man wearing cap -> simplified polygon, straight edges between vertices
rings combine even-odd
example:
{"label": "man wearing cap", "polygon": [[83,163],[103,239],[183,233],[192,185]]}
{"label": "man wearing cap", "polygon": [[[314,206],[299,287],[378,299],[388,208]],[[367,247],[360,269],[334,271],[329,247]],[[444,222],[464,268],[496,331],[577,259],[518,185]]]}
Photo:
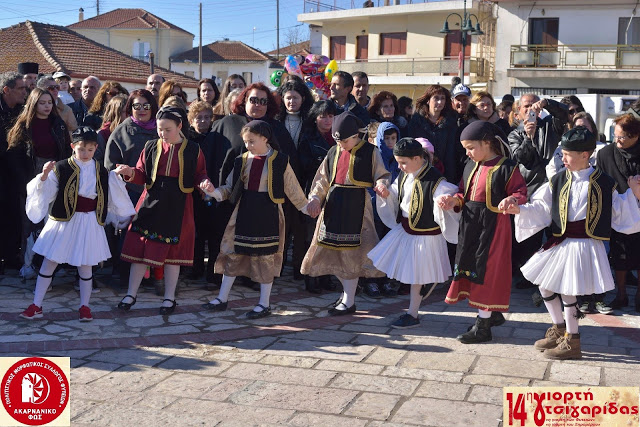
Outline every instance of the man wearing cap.
{"label": "man wearing cap", "polygon": [[31,62],[18,63],[18,73],[23,74],[23,79],[27,88],[27,92],[30,93],[36,86],[36,81],[38,77],[39,64]]}
{"label": "man wearing cap", "polygon": [[53,74],[52,76],[60,87],[60,89],[58,92],[58,96],[65,105],[75,102],[75,100],[72,96],[68,91],[69,87],[69,84],[71,80],[70,76],[63,72],[59,71]]}
{"label": "man wearing cap", "polygon": [[91,125],[93,124],[84,121],[89,115],[88,111],[101,86],[100,80],[94,76],[89,76],[82,81],[82,92],[81,99],[71,104],[70,105],[76,119],[78,126]]}
{"label": "man wearing cap", "polygon": [[361,105],[358,102],[351,93],[354,86],[354,80],[351,74],[343,71],[337,71],[333,76],[330,84],[331,98],[335,103],[339,113],[346,111],[349,111],[357,117],[366,125],[370,122],[370,118],[366,109]]}
{"label": "man wearing cap", "polygon": [[163,76],[159,74],[153,74],[148,77],[146,85],[146,90],[152,93],[154,97],[158,100],[160,87],[161,87],[165,80]]}
{"label": "man wearing cap", "polygon": [[74,114],[70,107],[64,104],[62,100],[58,97],[60,86],[52,76],[46,75],[37,80],[36,86],[49,92],[55,100],[56,106],[60,116],[66,124],[71,135],[78,127]]}
{"label": "man wearing cap", "polygon": [[453,88],[452,93],[452,103],[453,107],[457,114],[457,123],[459,127],[466,123],[466,116],[469,108],[470,102],[471,90],[466,86],[462,84],[458,84]]}

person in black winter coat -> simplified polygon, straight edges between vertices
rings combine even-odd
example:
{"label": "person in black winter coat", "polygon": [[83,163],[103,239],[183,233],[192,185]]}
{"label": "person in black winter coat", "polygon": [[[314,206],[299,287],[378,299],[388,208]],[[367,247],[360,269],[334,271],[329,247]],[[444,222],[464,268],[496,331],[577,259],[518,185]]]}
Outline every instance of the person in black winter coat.
{"label": "person in black winter coat", "polygon": [[70,157],[71,153],[71,140],[67,127],[59,115],[52,95],[47,91],[36,87],[31,92],[24,108],[7,135],[8,147],[6,154],[6,164],[9,171],[8,183],[7,206],[8,220],[12,227],[12,233],[8,236],[3,236],[6,241],[20,248],[20,255],[24,255],[28,235],[36,229],[26,216],[25,207],[27,183],[39,172],[48,161],[57,161]]}
{"label": "person in black winter coat", "polygon": [[351,93],[354,85],[353,77],[348,73],[344,71],[337,71],[333,76],[330,83],[331,99],[336,105],[338,115],[339,114],[345,111],[349,111],[357,117],[366,125],[370,122],[370,118],[366,109],[361,105],[358,102]]}
{"label": "person in black winter coat", "polygon": [[435,150],[434,155],[444,164],[444,176],[450,183],[458,184],[462,175],[462,168],[459,162],[458,145],[460,145],[457,130],[457,119],[451,104],[451,95],[447,89],[439,85],[431,85],[423,95],[416,100],[415,112],[409,123],[409,136],[415,138],[426,138],[431,142]]}

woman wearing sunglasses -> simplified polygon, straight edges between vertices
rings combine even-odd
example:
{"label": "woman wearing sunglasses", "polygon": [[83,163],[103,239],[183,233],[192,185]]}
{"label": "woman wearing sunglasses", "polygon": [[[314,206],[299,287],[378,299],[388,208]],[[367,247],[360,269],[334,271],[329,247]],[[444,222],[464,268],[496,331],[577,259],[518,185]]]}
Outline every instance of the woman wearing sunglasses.
{"label": "woman wearing sunglasses", "polygon": [[[294,145],[291,136],[283,124],[274,118],[279,110],[278,102],[269,89],[262,83],[253,83],[245,88],[232,105],[232,114],[214,122],[209,138],[208,150],[213,150],[213,155],[205,155],[209,159],[215,159],[207,164],[207,172],[216,188],[226,180],[234,165],[235,158],[246,150],[240,131],[249,121],[259,119],[265,121],[271,126],[274,137],[280,146],[280,152],[289,156],[289,162],[293,170],[297,170],[297,158]],[[221,237],[234,208],[227,200],[218,204],[216,213],[217,219],[216,224],[220,224],[222,233],[218,233]],[[215,259],[216,254],[210,254],[210,259]],[[215,247],[219,247],[218,241]]]}
{"label": "woman wearing sunglasses", "polygon": [[[108,171],[115,169],[117,164],[122,164],[134,167],[147,141],[158,138],[155,119],[158,109],[158,104],[152,93],[144,89],[133,90],[129,96],[124,108],[126,119],[114,129],[107,141],[104,160],[104,165]],[[131,200],[135,205],[143,191],[144,186],[132,183],[126,183],[127,189]],[[127,286],[129,274],[129,263],[121,263],[120,276],[121,284]],[[120,237],[120,248],[126,234],[124,229]],[[114,254],[114,260],[119,258]]]}

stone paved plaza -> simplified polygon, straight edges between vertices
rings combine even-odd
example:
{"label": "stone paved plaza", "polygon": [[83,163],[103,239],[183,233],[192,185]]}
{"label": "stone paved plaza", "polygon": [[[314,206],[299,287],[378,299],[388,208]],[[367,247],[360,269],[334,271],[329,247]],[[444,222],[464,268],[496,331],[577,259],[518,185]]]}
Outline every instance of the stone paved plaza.
{"label": "stone paved plaza", "polygon": [[438,288],[422,305],[420,327],[401,331],[388,327],[408,305],[408,297],[374,300],[356,297],[358,311],[354,316],[326,317],[326,307],[337,298],[337,292],[314,296],[305,292],[302,283],[286,275],[274,283],[273,316],[255,321],[244,320],[243,314],[256,304],[258,293],[237,284],[233,288],[227,313],[204,312],[199,306],[216,295],[204,282],[181,282],[176,313],[163,317],[157,314],[161,299],[148,289],[141,289],[137,304],[126,314],[114,308],[126,291],[112,288],[110,275],[96,273],[99,292],[92,296],[93,323],[79,323],[77,316],[79,297],[73,286],[73,278],[56,278],[44,302],[44,319],[29,321],[17,317],[31,302],[35,280],[21,282],[14,270],[0,277],[0,356],[46,355],[71,357],[71,413],[73,426],[309,425],[390,426],[415,425],[442,426],[499,426],[502,418],[502,386],[638,386],[640,382],[640,318],[629,307],[613,316],[591,315],[581,321],[582,361],[547,361],[531,344],[543,336],[550,320],[543,307],[533,307],[530,290],[514,290],[506,324],[493,329],[493,342],[479,345],[463,345],[453,338],[473,323],[476,314],[465,303],[449,306],[443,302],[446,289]]}

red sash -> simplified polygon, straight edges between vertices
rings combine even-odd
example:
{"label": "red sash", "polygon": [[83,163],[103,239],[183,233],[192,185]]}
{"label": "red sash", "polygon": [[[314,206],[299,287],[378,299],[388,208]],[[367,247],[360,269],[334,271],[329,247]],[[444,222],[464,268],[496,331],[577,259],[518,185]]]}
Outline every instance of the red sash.
{"label": "red sash", "polygon": [[586,233],[586,220],[579,220],[581,221],[569,222],[567,223],[565,231],[563,235],[558,237],[556,236],[551,237],[542,247],[543,250],[547,250],[562,243],[566,238],[590,238]]}

